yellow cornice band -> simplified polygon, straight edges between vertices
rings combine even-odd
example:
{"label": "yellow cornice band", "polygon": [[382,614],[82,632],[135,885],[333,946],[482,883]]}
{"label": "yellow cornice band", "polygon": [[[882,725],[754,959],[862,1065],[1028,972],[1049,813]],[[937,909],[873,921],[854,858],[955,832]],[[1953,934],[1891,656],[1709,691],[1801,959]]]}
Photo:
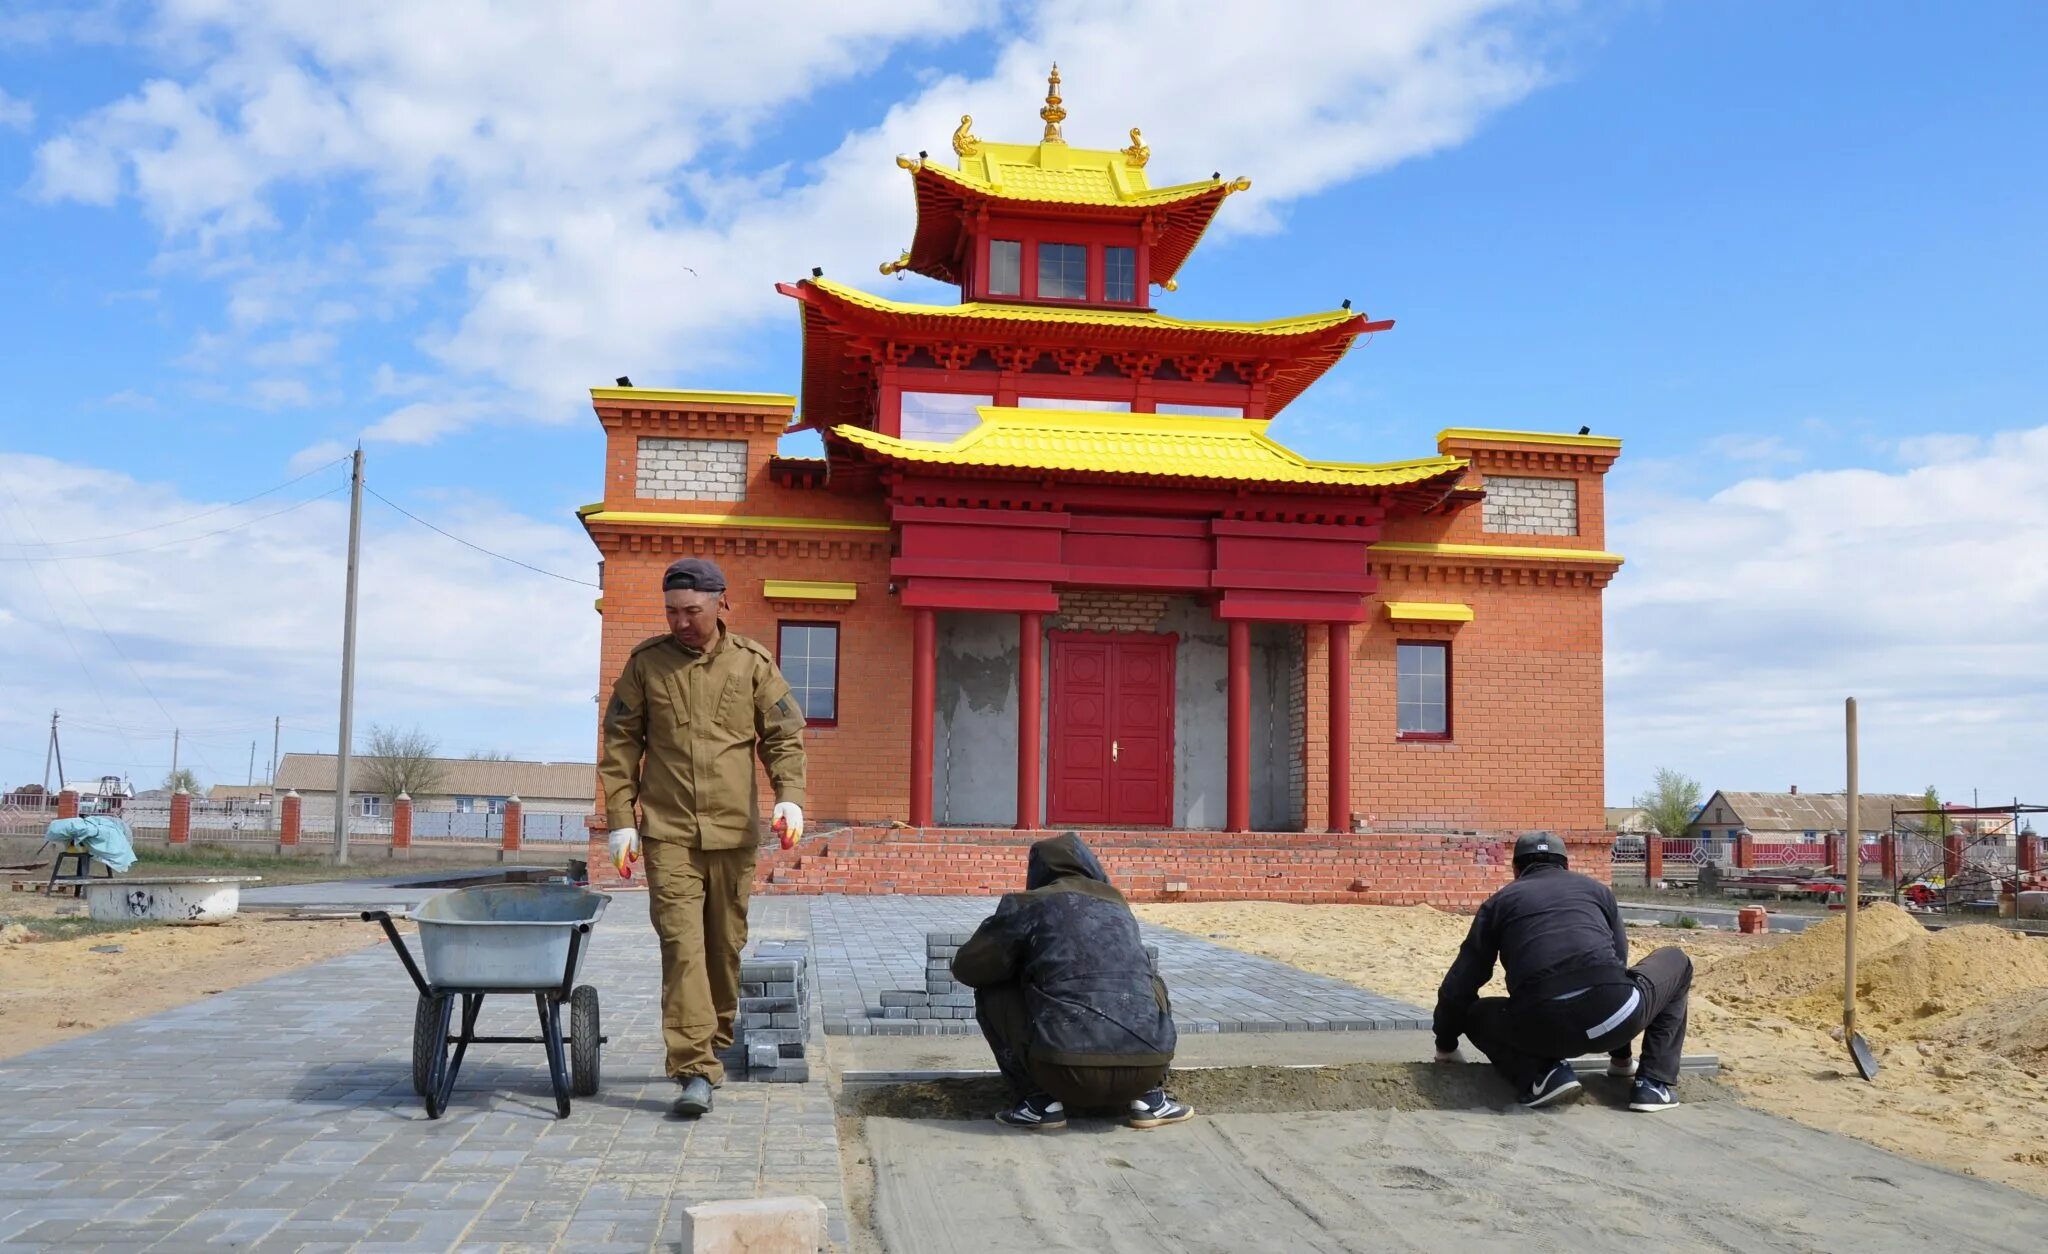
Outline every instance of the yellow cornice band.
{"label": "yellow cornice band", "polygon": [[1620,565],[1625,560],[1621,555],[1605,551],[1580,549],[1382,541],[1369,546],[1369,554],[1391,556],[1410,555],[1424,557],[1465,558],[1572,562]]}
{"label": "yellow cornice band", "polygon": [[794,408],[797,403],[797,396],[786,394],[697,390],[665,390],[638,388],[598,387],[589,389],[593,401],[646,401],[667,403],[722,404],[768,406]]}
{"label": "yellow cornice band", "polygon": [[742,515],[722,515],[637,511],[601,511],[582,515],[587,523],[623,524],[686,527],[725,527],[766,529],[887,533],[891,524],[829,519]]}
{"label": "yellow cornice band", "polygon": [[1402,622],[1468,623],[1474,620],[1474,611],[1469,605],[1452,603],[1386,602],[1385,609],[1390,620]]}
{"label": "yellow cornice band", "polygon": [[1439,445],[1452,440],[1546,444],[1595,449],[1619,450],[1623,442],[1619,437],[1469,428],[1450,428],[1440,431],[1437,438]]}
{"label": "yellow cornice band", "polygon": [[763,594],[766,598],[783,600],[852,602],[857,599],[857,585],[849,582],[828,582],[767,579],[763,581]]}

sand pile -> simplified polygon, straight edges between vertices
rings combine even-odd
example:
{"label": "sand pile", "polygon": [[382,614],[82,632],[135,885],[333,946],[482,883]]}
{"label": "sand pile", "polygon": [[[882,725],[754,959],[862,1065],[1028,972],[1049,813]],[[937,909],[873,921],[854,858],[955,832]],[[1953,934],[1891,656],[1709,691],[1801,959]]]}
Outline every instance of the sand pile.
{"label": "sand pile", "polygon": [[[2004,1003],[2022,994],[2048,986],[2048,944],[1988,925],[1974,925],[1921,934],[1889,948],[1866,965],[1859,956],[1858,983],[1859,1021],[1872,1028],[1895,1030],[1906,1036],[1922,1035],[1919,1024],[1986,1005]],[[1839,985],[1835,989],[1814,991],[1786,1006],[1789,1017],[1819,1023],[1840,1018]]]}
{"label": "sand pile", "polygon": [[1972,1048],[2000,1056],[2033,1075],[2048,1073],[2048,988],[2041,988],[1960,1014],[1928,1033],[1928,1038],[1943,1045]]}
{"label": "sand pile", "polygon": [[[1696,981],[1697,992],[1715,1002],[1730,1007],[1774,1006],[1825,989],[1833,989],[1838,1020],[1847,918],[1838,914],[1774,947],[1724,960]],[[1924,928],[1901,908],[1886,902],[1858,911],[1859,981],[1864,967],[1898,945],[1928,936]]]}

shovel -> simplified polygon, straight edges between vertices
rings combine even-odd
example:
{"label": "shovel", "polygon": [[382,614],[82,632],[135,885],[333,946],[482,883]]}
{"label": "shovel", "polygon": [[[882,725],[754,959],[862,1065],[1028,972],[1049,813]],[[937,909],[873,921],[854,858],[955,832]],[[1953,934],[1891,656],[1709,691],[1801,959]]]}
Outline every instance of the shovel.
{"label": "shovel", "polygon": [[1879,1065],[1869,1045],[1856,1030],[1856,937],[1859,900],[1859,873],[1861,857],[1860,801],[1858,787],[1857,714],[1856,699],[1851,697],[1846,700],[1847,785],[1847,833],[1843,842],[1847,864],[1845,888],[1845,949],[1844,1006],[1842,1038],[1847,1044],[1858,1072],[1865,1081],[1872,1081],[1879,1070]]}

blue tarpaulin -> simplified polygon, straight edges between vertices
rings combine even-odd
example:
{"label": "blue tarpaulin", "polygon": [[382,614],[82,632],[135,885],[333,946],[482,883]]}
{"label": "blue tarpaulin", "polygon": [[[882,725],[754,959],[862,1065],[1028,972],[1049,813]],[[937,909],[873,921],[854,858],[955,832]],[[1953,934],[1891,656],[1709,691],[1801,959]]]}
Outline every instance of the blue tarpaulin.
{"label": "blue tarpaulin", "polygon": [[46,829],[45,841],[66,845],[75,845],[88,851],[94,858],[117,873],[123,873],[132,867],[136,860],[130,836],[126,828],[119,820],[104,816],[87,816],[52,821]]}

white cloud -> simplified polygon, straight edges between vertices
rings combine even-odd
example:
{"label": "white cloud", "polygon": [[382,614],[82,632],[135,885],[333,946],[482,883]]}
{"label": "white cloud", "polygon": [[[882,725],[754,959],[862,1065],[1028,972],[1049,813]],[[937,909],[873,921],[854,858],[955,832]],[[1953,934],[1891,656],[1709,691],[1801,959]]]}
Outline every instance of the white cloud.
{"label": "white cloud", "polygon": [[[1224,230],[1269,227],[1287,202],[1465,139],[1486,116],[1540,85],[1545,72],[1519,38],[1513,0],[1422,0],[1349,11],[1311,3],[1188,6],[1175,0],[1059,1],[1010,14],[1022,27],[997,31],[994,3],[789,4],[765,22],[758,7],[649,0],[509,11],[477,1],[364,3],[349,10],[183,0],[163,6],[157,39],[188,66],[76,121],[39,149],[37,187],[45,197],[102,203],[134,195],[183,256],[230,273],[230,319],[239,330],[301,318],[313,294],[404,313],[408,294],[451,272],[463,281],[461,306],[423,342],[447,377],[371,430],[377,437],[416,440],[489,418],[580,419],[583,388],[623,372],[657,383],[724,365],[740,335],[787,312],[772,284],[817,265],[865,282],[910,234],[912,206],[895,153],[943,147],[963,111],[991,138],[1032,139],[1047,62],[1062,62],[1072,143],[1120,147],[1131,124],[1144,126],[1159,180],[1203,177],[1213,169],[1256,176],[1255,194],[1233,200]],[[977,78],[923,75],[917,93],[823,151],[765,163],[751,143],[817,89],[919,56],[919,47],[974,33],[991,69]],[[292,254],[294,191],[342,186],[368,205],[369,224],[341,250]]]}
{"label": "white cloud", "polygon": [[26,132],[32,128],[35,117],[35,109],[31,103],[13,96],[4,89],[0,89],[0,130],[12,129]]}
{"label": "white cloud", "polygon": [[1797,463],[1806,459],[1804,452],[1787,444],[1782,437],[1775,434],[1758,435],[1754,434],[1730,433],[1716,437],[1707,443],[1709,450],[1731,461],[1756,465],[1787,464]]}
{"label": "white cloud", "polygon": [[256,404],[265,409],[304,408],[313,402],[313,391],[304,381],[285,377],[267,377],[252,380],[249,385],[249,391]]}
{"label": "white cloud", "polygon": [[1609,542],[1630,560],[1609,590],[1609,795],[1632,794],[1659,764],[1680,767],[1714,788],[1840,787],[1842,780],[1841,701],[1859,696],[1867,789],[1916,790],[1933,781],[1948,795],[2048,796],[2040,752],[2048,737],[2048,496],[2048,427],[1999,434],[1971,455],[1934,458],[1899,472],[1848,469],[1744,480],[1704,500],[1668,499],[1614,525]]}
{"label": "white cloud", "polygon": [[1976,456],[1984,446],[1982,437],[1969,434],[1937,433],[1903,439],[1897,442],[1896,451],[1899,462],[1910,465],[1927,464],[1960,460]]}
{"label": "white cloud", "polygon": [[[265,521],[251,521],[347,483],[343,466],[262,500],[179,522],[214,505],[114,471],[28,456],[0,455],[0,559],[47,552],[110,557],[55,563],[0,562],[0,746],[35,747],[33,759],[0,751],[0,777],[6,787],[40,776],[41,740],[17,724],[30,712],[66,711],[66,760],[130,769],[153,783],[167,761],[169,726],[144,684],[180,726],[235,747],[206,754],[203,778],[241,780],[251,737],[267,760],[271,718],[327,735],[287,733],[286,748],[331,750],[337,700],[347,501],[345,491]],[[563,759],[588,758],[594,726],[595,592],[498,563],[419,527],[367,498],[362,545],[357,722],[421,723],[452,750],[508,744]],[[577,527],[531,519],[465,496],[418,511],[457,534],[577,579],[594,580],[594,554]],[[20,540],[112,535],[152,529],[94,543],[31,547]],[[151,548],[231,527],[229,534]]]}

